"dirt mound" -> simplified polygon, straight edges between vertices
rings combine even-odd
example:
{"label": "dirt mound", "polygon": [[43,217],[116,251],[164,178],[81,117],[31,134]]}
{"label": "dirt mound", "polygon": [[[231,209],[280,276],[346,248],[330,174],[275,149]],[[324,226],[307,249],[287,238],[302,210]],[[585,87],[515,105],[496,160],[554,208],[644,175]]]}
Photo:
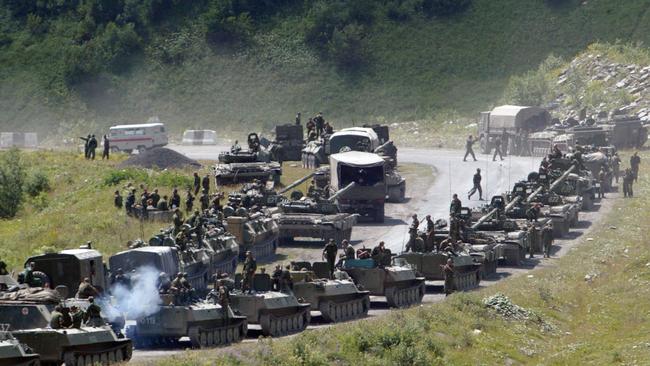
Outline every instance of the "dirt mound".
{"label": "dirt mound", "polygon": [[177,152],[166,148],[155,148],[153,149],[147,150],[143,153],[131,156],[131,157],[120,164],[120,167],[130,167],[132,166],[148,168],[156,168],[163,169],[172,168],[201,167],[200,163]]}

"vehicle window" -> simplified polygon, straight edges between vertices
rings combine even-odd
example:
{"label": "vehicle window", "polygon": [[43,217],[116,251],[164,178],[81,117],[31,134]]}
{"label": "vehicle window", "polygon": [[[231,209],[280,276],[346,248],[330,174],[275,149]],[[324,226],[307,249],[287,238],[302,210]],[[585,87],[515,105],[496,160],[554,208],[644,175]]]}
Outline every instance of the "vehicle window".
{"label": "vehicle window", "polygon": [[136,135],[144,135],[145,133],[144,129],[137,129],[135,132]]}
{"label": "vehicle window", "polygon": [[127,135],[134,135],[135,133],[135,131],[130,129],[126,129],[125,131],[124,129],[124,134]]}
{"label": "vehicle window", "polygon": [[354,182],[358,185],[363,186],[372,186],[383,181],[384,179],[384,173],[383,166],[368,167],[362,168],[344,165],[339,165],[339,178],[340,180],[339,187],[346,187],[349,183]]}
{"label": "vehicle window", "polygon": [[342,149],[349,148],[349,150],[369,152],[370,148],[370,140],[368,137],[360,136],[347,135],[343,135],[330,139],[330,152],[335,153],[341,152]]}
{"label": "vehicle window", "polygon": [[160,127],[160,132],[165,132],[165,127],[163,126]]}

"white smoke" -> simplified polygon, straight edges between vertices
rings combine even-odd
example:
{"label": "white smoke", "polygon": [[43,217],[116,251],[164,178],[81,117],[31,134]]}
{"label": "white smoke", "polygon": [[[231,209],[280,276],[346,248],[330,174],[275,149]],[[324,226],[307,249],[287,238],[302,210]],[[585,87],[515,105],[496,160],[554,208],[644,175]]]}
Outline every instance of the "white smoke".
{"label": "white smoke", "polygon": [[159,273],[155,268],[148,266],[139,267],[131,278],[131,288],[118,284],[114,285],[111,290],[114,300],[119,311],[126,314],[128,319],[135,319],[151,315],[157,312],[162,301],[159,295],[157,283],[158,281]]}

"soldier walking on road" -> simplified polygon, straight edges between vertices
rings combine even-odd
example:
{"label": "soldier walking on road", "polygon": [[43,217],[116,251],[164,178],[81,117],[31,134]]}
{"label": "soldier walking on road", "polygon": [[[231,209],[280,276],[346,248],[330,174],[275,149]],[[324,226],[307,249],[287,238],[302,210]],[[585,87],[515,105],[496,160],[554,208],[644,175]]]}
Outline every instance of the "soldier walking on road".
{"label": "soldier walking on road", "polygon": [[464,163],[469,155],[471,155],[474,161],[477,161],[473,149],[473,144],[477,141],[475,140],[474,140],[472,135],[469,135],[468,139],[466,141],[466,152],[464,157],[463,159]]}
{"label": "soldier walking on road", "polygon": [[197,196],[200,189],[201,183],[201,179],[198,174],[197,172],[194,172],[193,178],[194,178],[193,186],[194,190],[194,195]]}
{"label": "soldier walking on road", "polygon": [[502,142],[500,137],[496,137],[494,144],[495,150],[493,156],[493,161],[496,161],[496,158],[497,154],[498,154],[502,162],[504,160],[501,147],[502,147]]}
{"label": "soldier walking on road", "polygon": [[553,231],[552,227],[550,223],[547,223],[542,229],[542,239],[544,247],[543,249],[545,258],[550,258],[550,254],[553,242]]}
{"label": "soldier walking on road", "polygon": [[623,179],[623,187],[624,197],[633,197],[633,185],[635,177],[635,176],[631,169],[627,168],[625,172]]}
{"label": "soldier walking on road", "polygon": [[336,244],[333,239],[330,239],[323,249],[322,258],[325,258],[327,262],[330,275],[330,279],[334,279],[334,273],[336,257],[338,249]]}
{"label": "soldier walking on road", "polygon": [[256,260],[254,258],[251,251],[246,251],[246,258],[243,267],[243,274],[242,291],[245,292],[251,293],[252,287],[253,277],[257,268]]}
{"label": "soldier walking on road", "polygon": [[630,164],[632,173],[634,177],[634,182],[638,181],[638,175],[641,159],[638,155],[638,151],[637,153],[636,151],[630,159]]}
{"label": "soldier walking on road", "polygon": [[472,189],[468,192],[468,200],[470,200],[474,193],[478,191],[479,195],[479,200],[483,201],[482,194],[481,180],[482,180],[481,174],[481,170],[477,169],[475,174],[473,177],[473,185]]}
{"label": "soldier walking on road", "polygon": [[444,290],[446,298],[455,291],[454,272],[454,267],[453,260],[449,257],[445,265],[441,265],[444,275]]}

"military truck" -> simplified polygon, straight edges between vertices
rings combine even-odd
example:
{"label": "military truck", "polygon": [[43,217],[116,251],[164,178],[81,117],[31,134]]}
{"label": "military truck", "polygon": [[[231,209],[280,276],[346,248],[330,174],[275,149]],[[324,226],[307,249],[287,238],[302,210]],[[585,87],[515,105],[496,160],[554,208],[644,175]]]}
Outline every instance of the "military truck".
{"label": "military truck", "polygon": [[386,189],[385,162],[379,155],[372,153],[352,151],[330,155],[330,180],[329,187],[331,196],[354,182],[353,188],[337,196],[335,201],[341,212],[354,213],[380,223],[384,221],[384,206],[386,198]]}
{"label": "military truck", "polygon": [[341,269],[348,274],[361,289],[370,291],[370,295],[377,296],[384,296],[389,307],[407,307],[412,305],[421,303],[423,297],[425,293],[425,278],[418,276],[414,270],[406,263],[395,262],[389,265],[380,265],[374,260],[370,258],[366,259],[361,259],[345,260]]}
{"label": "military truck", "polygon": [[239,245],[239,258],[243,259],[247,251],[251,251],[255,258],[261,259],[274,256],[278,245],[279,235],[279,228],[277,223],[270,217],[260,212],[250,213],[245,208],[241,208],[231,215],[226,214],[225,224],[227,231],[233,235]]}
{"label": "military truck", "polygon": [[[488,112],[481,112],[478,127],[478,133],[481,153],[489,154],[497,138],[503,138],[505,132],[508,137],[507,146],[502,146],[502,152],[517,155],[530,155],[528,140],[529,134],[543,130],[551,123],[551,117],[548,111],[542,108],[523,106],[504,105],[499,106]],[[502,140],[502,145],[506,142]]]}
{"label": "military truck", "polygon": [[6,325],[0,323],[0,366],[40,366],[40,356],[14,338],[8,330]]}
{"label": "military truck", "polygon": [[324,320],[328,322],[337,322],[360,318],[366,316],[370,307],[369,291],[360,291],[354,283],[345,272],[335,271],[335,279],[329,279],[329,268],[327,262],[291,262],[292,269],[290,273],[293,285],[292,290],[295,295],[311,304],[311,310],[320,312]]}
{"label": "military truck", "polygon": [[246,317],[234,314],[230,307],[203,301],[197,301],[182,303],[177,303],[172,294],[161,294],[161,305],[156,312],[136,319],[136,323],[127,327],[126,333],[129,338],[134,339],[136,348],[148,348],[154,346],[173,346],[178,344],[181,338],[187,336],[193,347],[198,348],[212,347],[240,342],[245,338],[248,330]]}
{"label": "military truck", "polygon": [[64,250],[57,253],[49,253],[33,256],[27,259],[26,264],[35,263],[33,270],[36,277],[41,277],[42,284],[49,283],[49,288],[55,288],[58,286],[66,286],[70,295],[74,295],[78,290],[81,280],[85,278],[89,279],[91,284],[101,292],[107,288],[107,274],[104,267],[101,253],[95,249],[74,249]]}
{"label": "military truck", "polygon": [[343,129],[334,133],[330,136],[325,135],[319,142],[314,141],[308,142],[303,151],[302,157],[303,167],[314,169],[327,162],[329,155],[349,151],[374,152],[381,144],[376,132],[372,128],[362,127],[353,127]]}
{"label": "military truck", "polygon": [[305,330],[311,319],[310,311],[311,305],[307,303],[302,303],[291,293],[272,291],[272,282],[270,276],[264,273],[258,273],[253,276],[252,287],[252,292],[248,293],[241,290],[241,275],[235,276],[235,287],[230,293],[230,304],[237,314],[246,316],[248,323],[260,325],[263,335],[276,337],[299,332]]}
{"label": "military truck", "polygon": [[290,124],[286,124],[284,125],[279,125],[275,127],[275,143],[281,147],[282,155],[282,160],[287,161],[300,161],[302,157],[302,152],[304,141],[304,133],[302,125]]}

